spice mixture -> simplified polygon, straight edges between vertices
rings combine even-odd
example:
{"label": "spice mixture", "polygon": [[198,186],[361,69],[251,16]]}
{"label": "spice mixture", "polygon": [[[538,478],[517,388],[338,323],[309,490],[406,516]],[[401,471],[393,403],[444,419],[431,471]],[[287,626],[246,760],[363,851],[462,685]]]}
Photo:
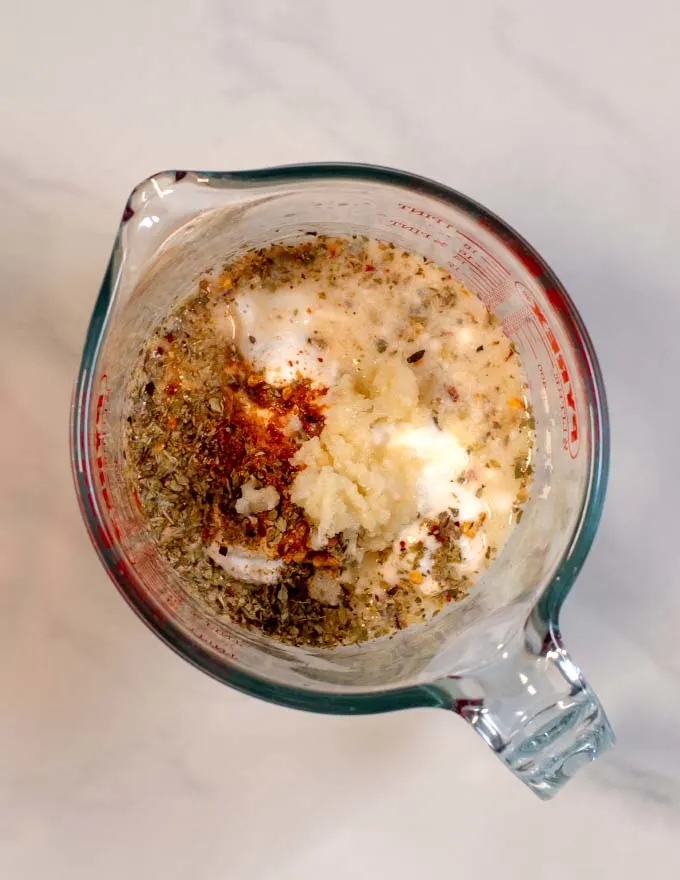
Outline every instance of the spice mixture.
{"label": "spice mixture", "polygon": [[286,643],[322,647],[359,643],[427,619],[468,592],[520,518],[530,482],[534,426],[517,351],[482,302],[424,257],[360,237],[333,238],[315,236],[312,241],[251,251],[200,282],[196,291],[176,306],[142,352],[129,389],[125,454],[132,489],[150,536],[189,589],[214,612]]}

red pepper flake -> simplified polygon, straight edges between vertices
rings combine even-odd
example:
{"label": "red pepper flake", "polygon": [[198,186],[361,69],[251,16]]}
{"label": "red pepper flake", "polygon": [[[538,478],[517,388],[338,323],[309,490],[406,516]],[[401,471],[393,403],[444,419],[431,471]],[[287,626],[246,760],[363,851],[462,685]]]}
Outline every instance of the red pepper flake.
{"label": "red pepper flake", "polygon": [[456,387],[452,385],[448,385],[450,386],[446,386],[446,390],[450,398],[453,402],[457,402],[460,397],[459,393]]}
{"label": "red pepper flake", "polygon": [[401,552],[405,552],[406,550],[406,542],[403,540],[401,540],[399,546],[400,546],[400,550]]}
{"label": "red pepper flake", "polygon": [[292,368],[293,366],[293,362],[289,360],[288,362],[288,366]]}
{"label": "red pepper flake", "polygon": [[169,382],[166,387],[166,391],[167,395],[172,396],[177,393],[179,388],[178,384],[174,382]]}
{"label": "red pepper flake", "polygon": [[172,333],[168,333],[163,337],[168,343],[172,343],[174,341],[174,337]]}
{"label": "red pepper flake", "polygon": [[317,360],[319,363],[323,363],[324,359],[322,357],[318,357]]}
{"label": "red pepper flake", "polygon": [[375,271],[375,266],[371,264],[366,264],[365,266],[365,270],[366,272],[370,272]]}

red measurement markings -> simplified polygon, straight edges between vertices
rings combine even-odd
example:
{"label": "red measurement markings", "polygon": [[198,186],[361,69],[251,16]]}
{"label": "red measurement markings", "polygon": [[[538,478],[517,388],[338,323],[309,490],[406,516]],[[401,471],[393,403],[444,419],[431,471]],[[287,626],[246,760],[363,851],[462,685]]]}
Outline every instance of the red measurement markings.
{"label": "red measurement markings", "polygon": [[185,602],[183,597],[176,592],[169,589],[163,584],[156,584],[157,587],[156,592],[158,600],[162,603],[164,613],[165,612],[175,613],[184,606]]}
{"label": "red measurement markings", "polygon": [[[539,373],[542,387],[547,390],[547,380],[544,369],[540,363],[538,363],[537,366]],[[528,339],[529,337],[528,331],[524,332]]]}
{"label": "red measurement markings", "polygon": [[490,309],[496,308],[510,296],[511,291],[507,284],[511,274],[496,257],[470,235],[442,218],[429,212],[406,203],[398,203],[398,208],[413,217],[417,217],[434,224],[442,230],[453,233],[452,239],[448,241],[437,239],[430,233],[413,224],[391,221],[392,224],[421,237],[434,240],[437,245],[451,249],[457,246],[457,250],[450,259],[448,266],[462,282],[481,298]]}
{"label": "red measurement markings", "polygon": [[457,234],[460,240],[458,248],[448,266],[454,273],[467,281],[471,288],[482,300],[489,309],[495,309],[509,298],[511,291],[509,283],[510,273],[480,245],[458,229]]}
{"label": "red measurement markings", "polygon": [[512,337],[522,333],[537,361],[537,365],[541,373],[542,381],[545,387],[545,374],[540,364],[534,342],[540,343],[546,351],[552,370],[559,397],[563,432],[563,449],[573,458],[577,457],[580,447],[580,428],[572,379],[562,348],[544,312],[526,286],[518,282],[514,282],[514,287],[525,303],[502,321],[503,332]]}
{"label": "red measurement markings", "polygon": [[204,633],[189,625],[188,628],[193,635],[201,642],[221,655],[234,659],[234,655],[217,642],[215,641]]}
{"label": "red measurement markings", "polygon": [[568,366],[559,342],[554,332],[549,325],[546,315],[538,304],[534,303],[531,308],[535,324],[534,325],[553,365],[553,372],[560,396],[562,407],[563,439],[563,449],[568,452],[572,459],[577,457],[580,446],[580,429],[573,384]]}
{"label": "red measurement markings", "polygon": [[473,238],[442,218],[429,212],[406,203],[398,203],[398,208],[414,218],[420,218],[437,226],[441,233],[452,233],[448,240],[437,237],[437,230],[432,233],[411,222],[406,222],[395,219],[389,221],[391,225],[424,239],[430,240],[436,245],[449,251],[447,267],[472,292],[478,295],[490,309],[495,308],[507,299],[511,292],[505,288],[510,275],[507,269],[485,248]]}
{"label": "red measurement markings", "polygon": [[[95,412],[95,448],[98,453],[102,446],[102,437],[100,429],[100,425],[102,418],[105,396],[104,392],[100,392],[98,396]],[[96,470],[97,476],[102,487],[102,497],[106,506],[110,511],[110,503],[105,486],[103,455],[99,453],[96,459]],[[104,523],[97,524],[97,533],[102,546],[109,550],[112,546],[113,542],[110,532]],[[94,519],[98,519],[92,496],[88,491],[88,499]],[[105,389],[107,376],[103,375],[101,381],[102,385]]]}
{"label": "red measurement markings", "polygon": [[495,275],[500,282],[504,282],[511,274],[502,263],[477,241],[473,238],[460,230],[457,230],[457,234],[462,238],[470,243],[477,251],[481,252],[484,256],[483,260],[488,272],[493,276]]}
{"label": "red measurement markings", "polygon": [[[79,440],[77,466],[79,472],[83,475],[83,467],[86,460],[86,431],[82,429],[82,423],[81,421],[79,432]],[[86,409],[86,386],[83,382],[79,410],[80,410],[81,418]]]}
{"label": "red measurement markings", "polygon": [[[516,289],[526,304],[503,319],[503,331],[510,337],[517,337],[521,332],[536,356],[536,351],[531,340],[533,330],[545,349],[552,366],[560,401],[563,429],[563,447],[573,459],[578,455],[580,444],[580,429],[573,384],[568,366],[559,342],[544,312],[524,285],[512,280],[509,270],[492,254],[471,236],[439,217],[409,204],[399,202],[399,208],[414,218],[421,218],[452,234],[451,241],[444,241],[413,224],[395,220],[391,224],[443,247],[458,247],[446,267],[473,292],[477,294],[490,309],[495,309],[510,298]],[[511,242],[505,238],[505,243],[513,249],[528,270],[537,277],[542,274],[541,262],[525,247],[513,247]],[[542,380],[545,385],[545,374],[539,364]],[[492,233],[498,234],[497,230],[490,226]]]}
{"label": "red measurement markings", "polygon": [[[105,445],[102,427],[103,417],[106,411],[107,375],[105,374],[101,377],[100,392],[97,398],[95,413],[95,434],[96,472],[101,488],[101,498],[109,514],[114,509],[107,485],[105,471],[106,466]],[[114,542],[109,528],[103,523],[97,527],[100,540],[107,549],[112,547]],[[116,538],[119,542],[122,537],[120,528],[116,519],[111,516],[111,524]],[[90,495],[89,502],[93,513],[96,517],[96,512]],[[119,573],[123,573],[120,567],[125,563],[119,562]]]}
{"label": "red measurement markings", "polygon": [[503,243],[520,261],[534,278],[539,279],[545,274],[545,268],[538,257],[529,246],[517,240],[512,232],[496,219],[482,215],[478,220],[481,227],[487,230],[496,238],[500,239]]}
{"label": "red measurement markings", "polygon": [[[399,220],[391,219],[389,222],[391,226],[395,227],[425,239],[428,240],[433,238],[432,234],[420,229],[417,227]],[[439,241],[435,242],[440,246],[445,246],[447,242]]]}
{"label": "red measurement markings", "polygon": [[[96,459],[97,473],[102,489],[102,497],[108,510],[111,510],[111,505],[106,485],[104,469],[104,461],[102,448],[103,444],[101,429],[101,423],[104,410],[105,392],[103,391],[98,395],[95,416],[95,448],[99,453]],[[101,381],[101,387],[105,389],[107,376],[103,375]]]}
{"label": "red measurement markings", "polygon": [[544,372],[538,359],[538,355],[534,345],[531,333],[529,332],[530,326],[526,325],[517,331],[516,338],[521,336],[531,351],[535,362],[543,378],[543,383],[545,386]]}
{"label": "red measurement markings", "polygon": [[442,218],[420,209],[405,203],[398,203],[398,207],[406,212],[434,223],[446,229],[455,230],[455,226],[449,223]]}
{"label": "red measurement markings", "polygon": [[[536,348],[543,351],[547,354],[548,361],[547,365],[551,372],[553,379],[553,386],[558,396],[560,422],[562,430],[562,447],[563,451],[569,452],[569,438],[570,424],[566,393],[554,361],[552,352],[540,327],[533,322],[524,329],[525,338],[535,343]],[[547,388],[545,372],[538,361],[543,386]],[[532,343],[532,352],[536,350]]]}
{"label": "red measurement markings", "polygon": [[501,323],[502,328],[505,334],[511,338],[517,335],[527,324],[532,322],[533,318],[533,314],[529,305],[521,307],[505,317]]}

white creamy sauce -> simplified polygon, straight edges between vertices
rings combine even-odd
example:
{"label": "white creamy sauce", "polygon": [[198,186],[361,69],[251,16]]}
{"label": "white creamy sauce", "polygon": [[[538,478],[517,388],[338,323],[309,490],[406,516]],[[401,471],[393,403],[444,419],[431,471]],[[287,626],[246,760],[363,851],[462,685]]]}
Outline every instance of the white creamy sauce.
{"label": "white creamy sauce", "polygon": [[[398,517],[381,532],[390,551],[378,572],[384,585],[395,585],[409,574],[423,597],[437,594],[445,587],[432,575],[439,544],[427,526],[447,511],[460,523],[479,523],[476,528],[460,537],[460,573],[475,576],[485,567],[488,548],[498,549],[510,530],[518,488],[513,461],[528,448],[508,407],[523,407],[525,392],[521,370],[501,329],[490,321],[482,302],[455,284],[444,271],[414,255],[400,253],[387,265],[387,252],[376,243],[369,244],[376,272],[336,279],[314,278],[274,292],[260,287],[240,292],[228,308],[221,304],[214,312],[217,331],[234,339],[244,359],[272,385],[286,385],[302,377],[319,387],[334,389],[348,375],[375,408],[366,443],[347,453],[350,461],[337,478],[349,505],[361,505],[367,496],[358,470],[372,467],[372,458],[384,462],[370,479],[371,491],[378,492],[380,480],[390,481],[400,468],[389,457],[403,455],[413,490],[413,517],[402,526]],[[209,555],[224,569],[252,583],[274,583],[280,568],[274,560],[254,559],[231,549],[225,558],[212,548]],[[398,397],[390,376],[380,371],[395,359],[416,377],[415,396],[393,419],[381,410],[381,401]],[[317,485],[337,471],[338,446],[352,444],[351,430],[343,437],[342,432],[323,449],[324,433],[316,442]],[[326,498],[304,507],[312,520],[334,521],[329,511],[337,500],[330,489]],[[432,292],[446,284],[455,287],[456,294],[448,310],[433,304]],[[332,604],[338,600],[330,580],[318,579],[315,589]],[[348,527],[346,510],[343,535],[355,547],[362,529]],[[292,435],[301,428],[300,419],[292,415],[285,429]],[[313,538],[315,548],[324,547],[330,536],[325,532]],[[348,420],[353,418],[346,394],[342,401]],[[423,358],[411,364],[408,357],[423,350]],[[301,497],[315,488],[301,485]],[[374,279],[381,271],[383,283],[377,287]],[[359,488],[352,502],[352,485]],[[363,557],[359,539],[358,560]]]}
{"label": "white creamy sauce", "polygon": [[392,445],[407,447],[421,460],[422,466],[417,481],[417,495],[418,511],[421,516],[431,518],[452,507],[459,507],[462,519],[474,519],[483,508],[474,497],[472,502],[466,496],[470,495],[457,485],[457,480],[466,468],[470,458],[453,433],[441,431],[433,422],[427,425],[404,429],[396,429],[389,440]]}
{"label": "white creamy sauce", "polygon": [[[281,559],[269,559],[243,548],[233,547],[226,548],[216,540],[207,549],[208,556],[230,576],[246,583],[257,585],[275,584],[279,579],[283,563]],[[220,552],[220,547],[227,550],[226,554]]]}
{"label": "white creamy sauce", "polygon": [[274,295],[261,289],[242,295],[235,300],[234,309],[237,319],[236,341],[240,351],[256,369],[262,371],[267,382],[276,385],[292,383],[299,373],[320,386],[330,386],[339,374],[339,365],[331,359],[324,358],[320,350],[309,342],[320,325],[327,332],[337,321],[333,314],[316,307],[309,313],[310,298],[317,298],[311,284],[306,287],[302,285],[291,291],[281,290]]}

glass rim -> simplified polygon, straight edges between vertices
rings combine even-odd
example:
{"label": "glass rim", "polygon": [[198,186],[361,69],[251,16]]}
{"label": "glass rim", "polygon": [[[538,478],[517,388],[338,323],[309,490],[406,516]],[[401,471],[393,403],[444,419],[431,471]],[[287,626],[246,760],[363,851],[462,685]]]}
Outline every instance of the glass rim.
{"label": "glass rim", "polygon": [[71,459],[77,498],[93,545],[113,583],[133,610],[176,653],[216,679],[240,691],[284,706],[331,714],[367,714],[421,706],[441,706],[448,698],[436,688],[436,682],[411,684],[399,687],[348,693],[336,693],[278,683],[230,664],[226,658],[218,658],[207,646],[187,637],[158,607],[130,573],[125,562],[108,536],[94,488],[95,482],[87,436],[91,413],[93,385],[99,354],[119,278],[125,249],[121,232],[134,214],[131,202],[136,193],[162,176],[204,185],[247,190],[278,183],[296,184],[339,179],[386,184],[427,196],[464,211],[499,239],[524,264],[549,300],[574,350],[586,392],[589,414],[590,449],[587,480],[577,518],[556,569],[534,605],[534,614],[546,631],[559,632],[559,611],[589,552],[601,518],[608,478],[610,451],[609,422],[603,378],[589,334],[569,294],[545,260],[517,231],[483,205],[451,188],[427,178],[387,167],[360,163],[308,163],[235,171],[165,171],[151,176],[134,187],[121,218],[111,254],[88,327],[73,398],[71,417]]}

